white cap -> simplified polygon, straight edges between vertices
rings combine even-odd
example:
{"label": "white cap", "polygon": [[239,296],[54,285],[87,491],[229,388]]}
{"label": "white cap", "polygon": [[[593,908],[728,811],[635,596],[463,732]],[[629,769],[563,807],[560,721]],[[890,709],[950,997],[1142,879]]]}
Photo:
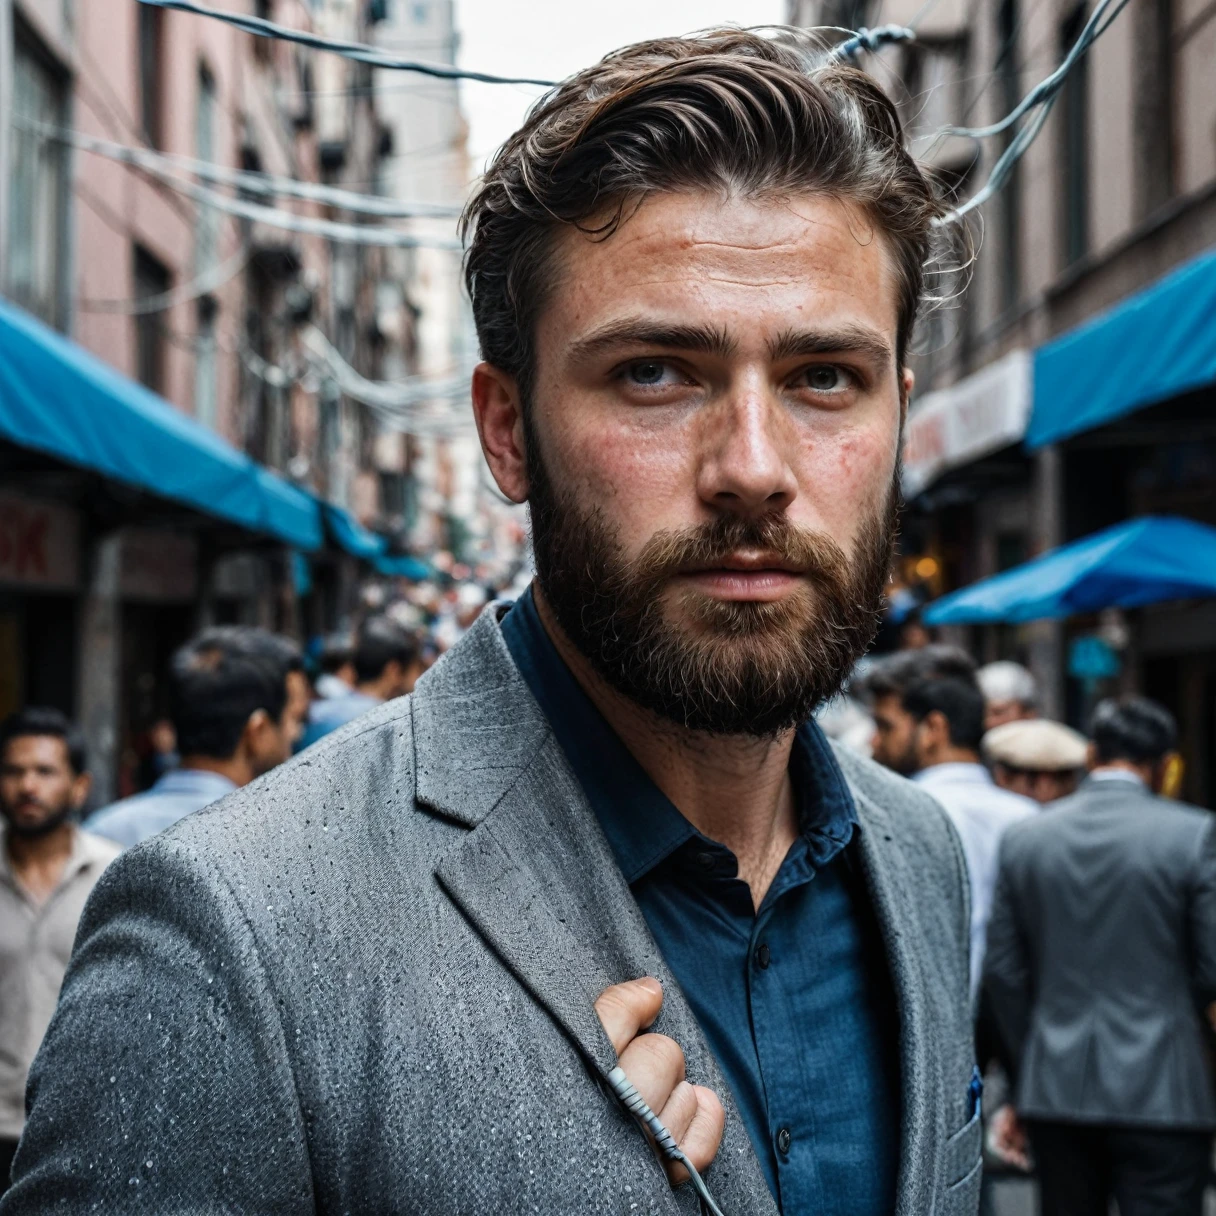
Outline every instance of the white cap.
{"label": "white cap", "polygon": [[976,678],[986,703],[1017,702],[1027,706],[1036,705],[1038,698],[1038,691],[1034,677],[1024,666],[1011,661],[1004,660],[987,664],[977,671]]}
{"label": "white cap", "polygon": [[1047,772],[1070,771],[1083,768],[1087,760],[1088,742],[1085,736],[1065,725],[1044,719],[1010,721],[985,733],[982,743],[983,752],[988,761],[1023,770]]}

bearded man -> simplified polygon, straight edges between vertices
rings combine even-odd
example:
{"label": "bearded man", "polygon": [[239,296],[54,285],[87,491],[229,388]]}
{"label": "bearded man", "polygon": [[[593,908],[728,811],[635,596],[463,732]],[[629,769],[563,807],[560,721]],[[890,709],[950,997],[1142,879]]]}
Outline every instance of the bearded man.
{"label": "bearded man", "polygon": [[76,821],[91,789],[83,733],[64,714],[52,708],[30,707],[13,713],[0,724],[0,1192],[4,1191],[23,1124],[26,1075],[54,1011],[82,910],[104,869],[120,850],[109,841],[80,828]]}
{"label": "bearded man", "polygon": [[809,717],[860,656],[874,631],[893,539],[900,429],[911,381],[904,361],[941,204],[903,146],[895,109],[872,81],[796,35],[723,31],[629,47],[556,88],[498,154],[467,212],[468,280],[483,356],[471,391],[484,454],[503,493],[531,506],[538,579],[518,604],[490,609],[410,696],[369,713],[278,771],[122,858],[94,897],[53,1032],[33,1075],[31,1120],[5,1215],[56,1212],[683,1213],[963,1216],[977,1207],[980,1137],[967,991],[967,896],[961,850],[941,810],[925,795],[870,763],[834,753]]}

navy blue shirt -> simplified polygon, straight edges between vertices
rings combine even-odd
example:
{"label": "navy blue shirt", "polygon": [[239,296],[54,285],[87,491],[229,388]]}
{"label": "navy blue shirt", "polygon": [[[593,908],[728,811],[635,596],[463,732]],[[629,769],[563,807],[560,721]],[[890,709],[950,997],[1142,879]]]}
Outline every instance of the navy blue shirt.
{"label": "navy blue shirt", "polygon": [[813,722],[799,729],[790,764],[802,827],[757,913],[732,851],[700,834],[655,785],[578,685],[545,631],[529,590],[502,620],[507,648],[546,715],[604,831],[641,910],[728,1080],[774,1197],[789,1216],[892,1216],[900,1132],[894,999],[881,940],[854,864],[851,843],[859,829],[851,796],[824,736]]}

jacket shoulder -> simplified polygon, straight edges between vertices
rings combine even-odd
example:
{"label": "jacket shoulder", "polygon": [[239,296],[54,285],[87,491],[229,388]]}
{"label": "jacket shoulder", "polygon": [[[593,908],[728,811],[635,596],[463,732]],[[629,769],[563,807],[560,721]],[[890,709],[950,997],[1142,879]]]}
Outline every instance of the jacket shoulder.
{"label": "jacket shoulder", "polygon": [[914,837],[923,838],[952,851],[955,833],[948,816],[938,801],[927,791],[908,779],[840,744],[832,742],[836,759],[850,786],[891,813],[891,825],[894,831]]}

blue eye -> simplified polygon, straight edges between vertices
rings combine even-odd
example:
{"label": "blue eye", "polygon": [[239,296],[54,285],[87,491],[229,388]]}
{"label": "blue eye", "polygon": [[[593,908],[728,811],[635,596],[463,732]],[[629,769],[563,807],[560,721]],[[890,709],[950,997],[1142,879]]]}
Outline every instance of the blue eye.
{"label": "blue eye", "polygon": [[638,385],[652,386],[661,383],[667,370],[666,364],[659,361],[649,360],[630,364],[627,370],[629,378]]}
{"label": "blue eye", "polygon": [[847,376],[843,369],[830,365],[821,365],[810,368],[804,373],[807,386],[816,392],[834,393],[843,391],[849,386]]}

